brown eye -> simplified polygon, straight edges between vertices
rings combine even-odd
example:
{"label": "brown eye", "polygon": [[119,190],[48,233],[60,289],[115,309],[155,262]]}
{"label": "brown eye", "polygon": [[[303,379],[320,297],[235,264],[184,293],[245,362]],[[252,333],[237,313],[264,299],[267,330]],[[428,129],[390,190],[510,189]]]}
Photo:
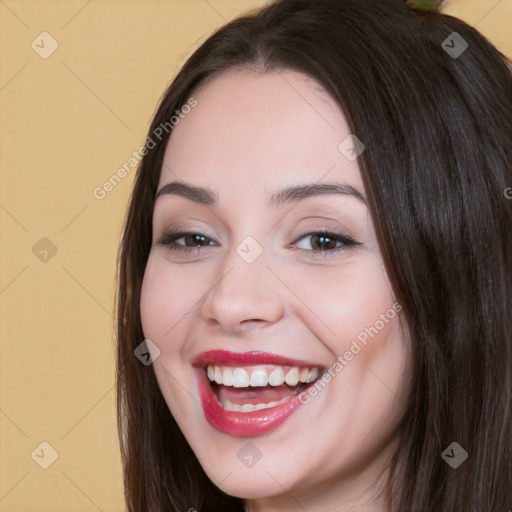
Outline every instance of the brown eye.
{"label": "brown eye", "polygon": [[186,252],[191,251],[195,248],[205,247],[213,244],[213,240],[206,236],[200,233],[184,232],[168,232],[154,243],[157,245],[166,246],[173,251],[184,251]]}
{"label": "brown eye", "polygon": [[298,242],[295,244],[297,248],[311,251],[312,252],[316,252],[337,253],[346,248],[351,246],[360,245],[360,243],[355,241],[353,238],[348,235],[339,233],[321,232],[312,232],[299,238]]}
{"label": "brown eye", "polygon": [[208,245],[208,243],[203,243],[209,239],[205,236],[200,234],[190,233],[182,237],[185,241],[185,245],[192,246],[198,246]]}

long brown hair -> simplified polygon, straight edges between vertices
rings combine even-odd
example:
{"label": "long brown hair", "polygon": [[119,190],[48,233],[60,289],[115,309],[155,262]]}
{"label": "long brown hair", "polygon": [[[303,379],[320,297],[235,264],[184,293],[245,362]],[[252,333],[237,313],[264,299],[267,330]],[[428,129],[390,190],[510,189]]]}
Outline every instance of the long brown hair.
{"label": "long brown hair", "polygon": [[[203,85],[227,70],[243,67],[271,73],[290,68],[314,77],[338,103],[347,117],[352,132],[367,146],[359,161],[384,262],[395,296],[402,306],[412,343],[412,384],[401,427],[401,443],[390,468],[388,505],[390,511],[447,512],[478,511],[495,512],[512,510],[512,423],[511,419],[512,365],[512,202],[503,191],[512,185],[512,77],[505,58],[482,35],[462,21],[446,15],[416,11],[399,0],[282,0],[231,22],[214,33],[190,57],[165,93],[148,133],[153,143],[138,168],[119,252],[117,307],[118,362],[117,367],[118,420],[128,512],[243,511],[243,500],[225,495],[207,478],[164,401],[151,366],[142,365],[133,351],[144,339],[139,310],[141,283],[152,240],[152,217],[156,189],[171,128],[156,139],[153,134]],[[455,441],[468,453],[468,459],[454,470],[441,455]],[[458,35],[459,55],[453,54],[455,31]]]}

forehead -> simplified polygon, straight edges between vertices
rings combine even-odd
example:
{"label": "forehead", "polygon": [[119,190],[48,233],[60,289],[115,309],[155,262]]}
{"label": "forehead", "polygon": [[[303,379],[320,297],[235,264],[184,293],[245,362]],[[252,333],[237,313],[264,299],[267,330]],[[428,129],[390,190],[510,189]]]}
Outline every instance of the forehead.
{"label": "forehead", "polygon": [[333,98],[312,78],[294,71],[259,73],[244,71],[232,71],[221,75],[193,94],[198,104],[173,128],[166,151],[159,185],[179,179],[201,185],[207,185],[219,191],[236,183],[246,183],[249,187],[244,192],[252,194],[278,188],[284,184],[293,185],[303,182],[320,182],[325,176],[329,182],[341,181],[362,189],[361,178],[357,161],[349,161],[338,147],[350,134],[346,118]]}

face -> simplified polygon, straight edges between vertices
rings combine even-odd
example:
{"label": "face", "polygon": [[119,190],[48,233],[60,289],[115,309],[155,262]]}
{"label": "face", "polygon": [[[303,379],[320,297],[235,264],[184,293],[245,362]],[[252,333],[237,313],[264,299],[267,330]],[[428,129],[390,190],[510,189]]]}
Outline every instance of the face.
{"label": "face", "polygon": [[345,117],[331,97],[312,79],[292,71],[258,74],[233,70],[218,77],[194,94],[198,105],[174,127],[165,154],[153,216],[153,241],[142,285],[141,315],[144,334],[161,352],[152,365],[166,403],[210,479],[226,493],[251,500],[256,505],[278,503],[286,510],[288,492],[311,510],[318,510],[318,492],[323,502],[339,503],[340,496],[355,504],[384,470],[397,442],[397,425],[404,407],[404,371],[408,357],[406,338],[400,324],[400,306],[394,299],[365,200],[365,192],[356,156],[361,147],[353,144]]}

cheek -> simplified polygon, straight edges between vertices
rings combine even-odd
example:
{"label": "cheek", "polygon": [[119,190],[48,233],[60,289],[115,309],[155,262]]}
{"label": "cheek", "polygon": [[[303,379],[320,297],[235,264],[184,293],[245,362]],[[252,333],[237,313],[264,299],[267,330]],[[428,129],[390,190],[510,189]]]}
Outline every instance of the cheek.
{"label": "cheek", "polygon": [[304,268],[294,271],[287,270],[287,282],[293,283],[293,290],[302,303],[300,309],[306,324],[318,326],[317,335],[328,347],[333,354],[340,355],[349,349],[353,340],[358,340],[362,346],[372,340],[384,340],[396,330],[398,321],[395,302],[386,274],[379,258],[370,256],[349,262],[343,265]]}
{"label": "cheek", "polygon": [[[330,450],[338,455],[334,457],[332,464],[324,468],[325,462],[320,463],[326,475],[342,465],[348,467],[371,455],[377,448],[383,446],[394,431],[403,411],[404,395],[403,377],[408,355],[408,346],[399,321],[401,307],[395,300],[385,272],[379,259],[360,258],[357,262],[303,273],[301,280],[298,274],[288,277],[294,284],[294,290],[304,303],[300,310],[303,319],[331,353],[333,363],[330,368],[332,377],[328,381],[328,387],[319,386],[319,393],[315,396],[311,395],[311,407],[315,407],[315,422],[322,435],[314,438],[313,442],[319,452]],[[325,439],[337,439],[336,443],[329,444]],[[305,430],[303,435],[306,440],[309,432]]]}
{"label": "cheek", "polygon": [[180,278],[180,273],[175,271],[172,266],[158,260],[150,255],[147,264],[142,284],[140,306],[141,320],[144,336],[150,339],[159,345],[160,350],[168,350],[176,347],[176,344],[162,343],[171,337],[177,339],[175,335],[180,327],[180,322],[194,304],[195,291],[193,285],[182,277]]}
{"label": "cheek", "polygon": [[[164,260],[155,258],[150,254],[145,271],[141,289],[140,312],[144,337],[157,345],[160,351],[160,355],[153,364],[153,369],[164,398],[171,412],[181,429],[186,433],[187,429],[183,422],[190,413],[190,396],[196,396],[189,374],[183,364],[183,355],[186,348],[184,342],[187,338],[187,322],[181,322],[197,300],[197,291],[194,286],[183,277],[183,272],[179,272]],[[197,397],[195,403],[199,402]]]}

